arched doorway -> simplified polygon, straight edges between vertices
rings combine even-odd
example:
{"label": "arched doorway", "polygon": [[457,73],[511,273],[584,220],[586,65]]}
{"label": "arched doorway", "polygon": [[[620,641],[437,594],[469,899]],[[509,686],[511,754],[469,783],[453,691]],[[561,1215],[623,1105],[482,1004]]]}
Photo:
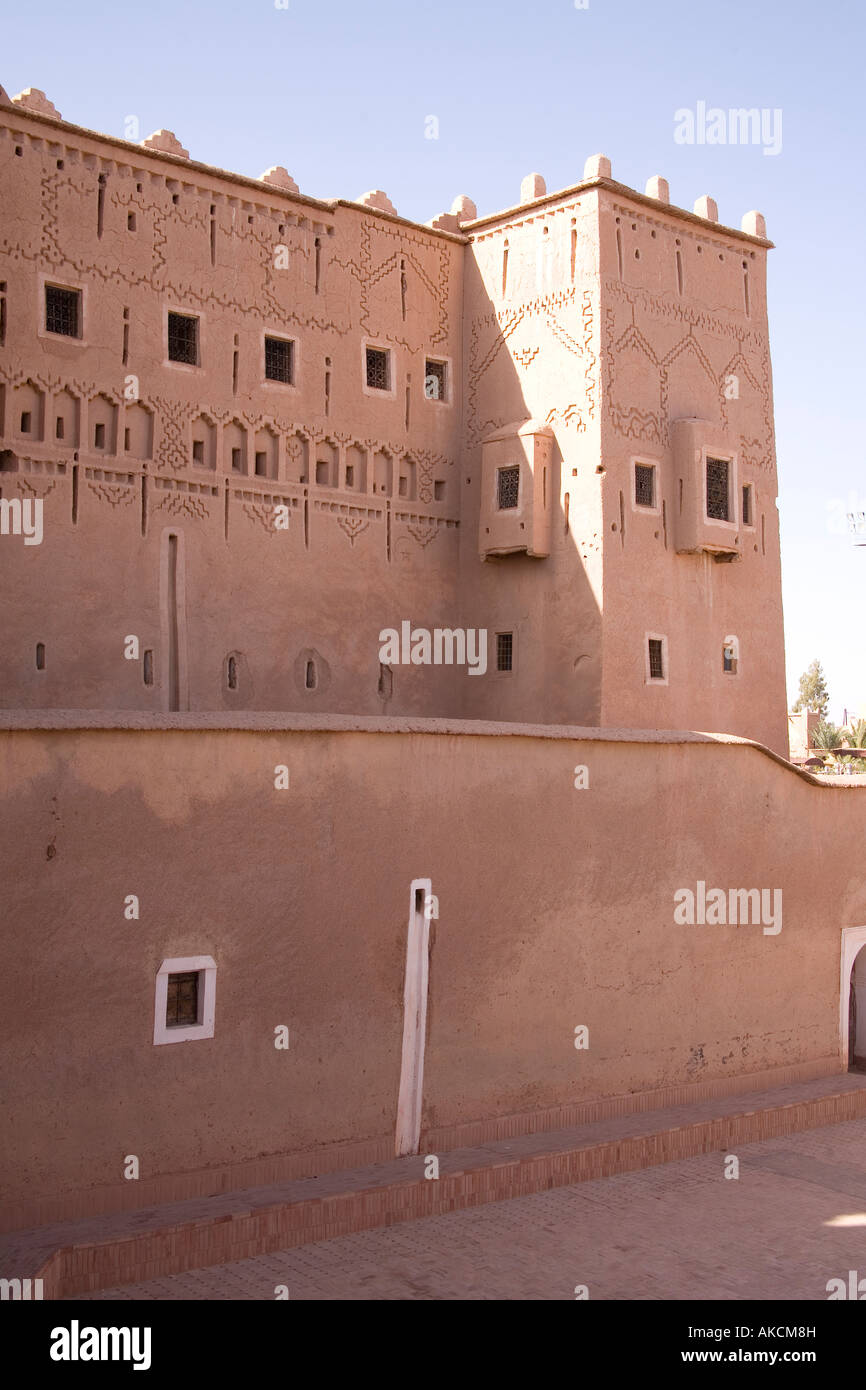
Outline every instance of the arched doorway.
{"label": "arched doorway", "polygon": [[866,1072],[866,927],[843,928],[842,939],[840,1025],[841,1063],[848,1071]]}
{"label": "arched doorway", "polygon": [[855,958],[851,973],[849,988],[848,1071],[866,1072],[866,946],[862,946]]}

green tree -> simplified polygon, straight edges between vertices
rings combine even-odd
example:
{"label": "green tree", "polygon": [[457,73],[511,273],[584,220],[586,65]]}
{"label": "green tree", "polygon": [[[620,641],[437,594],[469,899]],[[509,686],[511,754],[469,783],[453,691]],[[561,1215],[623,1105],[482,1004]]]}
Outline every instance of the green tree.
{"label": "green tree", "polygon": [[798,697],[792,708],[793,712],[804,710],[816,711],[825,721],[829,699],[829,694],[820,661],[816,657],[800,677]]}
{"label": "green tree", "polygon": [[817,749],[829,752],[839,748],[842,744],[842,735],[840,730],[831,723],[823,720],[812,730],[812,746]]}
{"label": "green tree", "polygon": [[852,723],[850,728],[847,741],[850,747],[860,749],[866,749],[866,719],[862,719]]}

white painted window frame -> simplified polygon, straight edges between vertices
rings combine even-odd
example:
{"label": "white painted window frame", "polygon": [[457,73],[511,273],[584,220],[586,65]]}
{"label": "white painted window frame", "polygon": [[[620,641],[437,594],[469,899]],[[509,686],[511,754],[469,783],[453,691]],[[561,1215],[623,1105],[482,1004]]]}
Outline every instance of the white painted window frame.
{"label": "white painted window frame", "polygon": [[[159,1045],[213,1038],[215,1025],[216,964],[212,956],[197,956],[184,958],[168,958],[163,960],[156,977],[153,1045]],[[199,987],[199,1023],[170,1028],[166,1023],[167,992],[169,975],[194,971],[204,975],[203,988],[201,981]]]}

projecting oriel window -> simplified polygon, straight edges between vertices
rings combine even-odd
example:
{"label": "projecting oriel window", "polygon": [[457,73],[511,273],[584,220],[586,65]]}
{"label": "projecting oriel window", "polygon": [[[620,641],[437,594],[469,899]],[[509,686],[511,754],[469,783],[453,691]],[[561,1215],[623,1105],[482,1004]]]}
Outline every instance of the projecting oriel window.
{"label": "projecting oriel window", "polygon": [[81,294],[80,290],[73,290],[50,285],[45,285],[45,331],[72,337],[80,337],[80,315]]}
{"label": "projecting oriel window", "polygon": [[168,316],[168,354],[169,360],[190,365],[198,365],[199,357],[199,321],[196,317],[170,312]]}
{"label": "projecting oriel window", "polygon": [[519,466],[497,469],[497,505],[499,510],[516,508],[518,504],[520,472]]}
{"label": "projecting oriel window", "polygon": [[711,457],[706,458],[706,514],[709,519],[730,521],[730,461]]}
{"label": "projecting oriel window", "polygon": [[496,634],[496,659],[498,671],[511,671],[513,667],[513,632],[501,632]]}
{"label": "projecting oriel window", "polygon": [[635,464],[635,505],[648,508],[655,508],[656,504],[655,497],[655,467],[651,465]]}
{"label": "projecting oriel window", "polygon": [[369,388],[379,390],[387,391],[391,390],[390,375],[390,353],[386,350],[367,347],[366,352],[366,383]]}
{"label": "projecting oriel window", "polygon": [[196,1025],[199,1021],[199,971],[172,974],[168,975],[165,1024],[167,1028]]}
{"label": "projecting oriel window", "polygon": [[269,380],[289,384],[293,383],[293,351],[294,345],[292,341],[266,336],[265,341],[265,378]]}
{"label": "projecting oriel window", "polygon": [[424,383],[425,395],[428,399],[446,401],[447,372],[446,363],[427,359],[425,366],[425,379]]}

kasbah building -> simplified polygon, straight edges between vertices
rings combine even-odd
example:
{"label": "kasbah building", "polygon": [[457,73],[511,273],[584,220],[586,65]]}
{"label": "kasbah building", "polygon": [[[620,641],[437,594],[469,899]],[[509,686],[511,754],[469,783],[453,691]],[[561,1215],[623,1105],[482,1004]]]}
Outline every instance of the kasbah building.
{"label": "kasbah building", "polygon": [[[866,1114],[866,875],[862,872],[866,787],[826,784],[788,762],[764,217],[755,211],[726,228],[711,197],[680,210],[658,176],[641,193],[618,183],[600,154],[560,193],[529,174],[514,205],[482,218],[467,196],[423,226],[400,217],[383,191],[328,202],[302,194],[282,166],[250,180],[197,163],[168,130],[133,144],[66,123],[41,91],[0,92],[0,516],[3,857],[3,1203],[7,1274],[42,1275],[47,1298],[182,1269]],[[544,1144],[546,1134],[646,1114],[645,1133],[616,1148]],[[529,1139],[534,1158],[449,1172],[449,1152]],[[654,1134],[653,1111],[716,1104],[719,1117]],[[270,1205],[237,1203],[209,1221],[209,1198],[268,1188]],[[296,1184],[325,1174],[332,1196],[311,1213]],[[173,1218],[170,1240],[161,1207],[197,1201],[197,1221]]]}

